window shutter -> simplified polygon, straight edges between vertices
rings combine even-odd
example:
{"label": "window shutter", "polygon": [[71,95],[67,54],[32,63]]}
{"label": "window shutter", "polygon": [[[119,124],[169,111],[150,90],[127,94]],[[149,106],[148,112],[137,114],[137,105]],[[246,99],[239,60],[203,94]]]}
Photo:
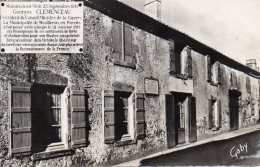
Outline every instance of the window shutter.
{"label": "window shutter", "polygon": [[223,71],[221,67],[221,65],[222,64],[218,63],[218,82],[221,86],[223,83]]}
{"label": "window shutter", "polygon": [[231,86],[235,88],[237,88],[237,78],[236,73],[232,71],[231,74]]}
{"label": "window shutter", "polygon": [[221,128],[222,126],[222,111],[221,104],[221,100],[218,100],[218,117],[219,115],[218,123],[218,127]]}
{"label": "window shutter", "polygon": [[10,121],[11,129],[11,150],[10,150],[12,155],[23,154],[30,154],[31,152],[31,147],[32,143],[31,138],[32,138],[31,125],[31,85],[24,83],[17,83],[16,85],[12,85],[11,88],[11,94],[10,98],[11,102],[11,123]]}
{"label": "window shutter", "polygon": [[190,97],[188,98],[189,102],[188,100],[189,104],[189,128],[190,134],[189,132],[190,137],[189,135],[189,140],[190,142],[194,142],[197,141],[197,131],[196,116],[196,98],[192,96],[193,97]]}
{"label": "window shutter", "polygon": [[122,23],[117,21],[113,21],[112,24],[112,44],[113,52],[113,56],[115,60],[121,60],[122,56]]}
{"label": "window shutter", "polygon": [[251,87],[250,78],[248,76],[246,79],[246,88],[248,93],[251,93]]}
{"label": "window shutter", "polygon": [[114,142],[115,140],[115,120],[114,103],[115,99],[114,98],[114,91],[110,90],[106,90],[108,91],[104,91],[104,134],[105,142],[106,144],[110,144]]}
{"label": "window shutter", "polygon": [[255,114],[255,110],[254,105],[251,101],[250,105],[251,105],[250,109],[251,107],[251,115],[254,115]]}
{"label": "window shutter", "polygon": [[176,58],[175,49],[175,45],[173,41],[169,41],[170,55],[170,73],[175,74],[176,72]]}
{"label": "window shutter", "polygon": [[124,40],[125,52],[125,61],[131,63],[133,63],[132,45],[132,29],[130,25],[124,24],[124,38],[125,42]]}
{"label": "window shutter", "polygon": [[234,86],[233,75],[232,71],[230,75],[230,79],[231,87],[233,87]]}
{"label": "window shutter", "polygon": [[145,136],[145,114],[144,101],[145,99],[144,94],[138,93],[136,93],[136,125],[137,139],[143,139]]}
{"label": "window shutter", "polygon": [[189,46],[187,49],[187,57],[188,55],[187,60],[188,58],[187,62],[188,60],[188,77],[192,78],[192,62],[191,49]]}
{"label": "window shutter", "polygon": [[209,115],[208,120],[208,124],[210,130],[213,126],[212,117],[212,102],[210,98],[208,101],[208,117]]}
{"label": "window shutter", "polygon": [[248,86],[249,84],[248,88],[248,92],[251,93],[251,82],[249,76],[248,78]]}
{"label": "window shutter", "polygon": [[86,120],[86,105],[87,103],[85,97],[85,91],[84,89],[72,86],[71,89],[70,101],[71,107],[71,144],[73,148],[78,147],[86,146],[87,137]]}
{"label": "window shutter", "polygon": [[241,84],[240,79],[241,81],[241,75],[240,75],[238,76],[237,77],[237,90],[240,90],[241,92]]}
{"label": "window shutter", "polygon": [[211,60],[209,55],[207,55],[207,81],[210,82],[212,81],[212,76],[211,78],[212,73],[211,64]]}

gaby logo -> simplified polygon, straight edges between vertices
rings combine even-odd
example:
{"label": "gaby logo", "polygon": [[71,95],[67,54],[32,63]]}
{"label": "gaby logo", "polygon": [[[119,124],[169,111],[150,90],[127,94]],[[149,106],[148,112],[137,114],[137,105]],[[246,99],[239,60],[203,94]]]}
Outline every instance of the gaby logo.
{"label": "gaby logo", "polygon": [[237,146],[232,147],[230,151],[230,156],[232,157],[236,157],[236,159],[239,159],[238,155],[239,157],[239,153],[240,154],[243,152],[248,152],[248,147],[247,143],[243,144],[239,144],[239,146],[235,147]]}

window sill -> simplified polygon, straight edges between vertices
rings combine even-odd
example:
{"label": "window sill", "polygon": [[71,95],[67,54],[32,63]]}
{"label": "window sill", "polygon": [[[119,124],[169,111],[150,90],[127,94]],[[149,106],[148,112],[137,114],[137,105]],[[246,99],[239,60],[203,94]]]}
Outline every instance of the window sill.
{"label": "window sill", "polygon": [[183,80],[187,80],[192,78],[193,77],[186,75],[188,74],[178,74],[170,72],[170,74],[174,76],[176,78],[182,79]]}
{"label": "window sill", "polygon": [[234,90],[238,90],[238,88],[234,86],[230,86],[232,87],[229,89]]}
{"label": "window sill", "polygon": [[134,140],[129,137],[124,137],[126,138],[122,138],[120,141],[116,141],[114,144],[115,147],[123,146],[126,145],[130,145],[138,143],[135,141],[137,140]]}
{"label": "window sill", "polygon": [[220,129],[215,127],[214,127],[210,130],[214,131],[218,131]]}
{"label": "window sill", "polygon": [[60,142],[56,143],[53,143],[49,145],[48,146],[46,150],[46,151],[50,151],[63,150],[65,149],[64,143]]}
{"label": "window sill", "polygon": [[126,67],[134,69],[136,69],[136,65],[133,63],[128,62],[120,60],[114,60],[114,64],[119,66]]}
{"label": "window sill", "polygon": [[75,151],[72,149],[64,149],[60,150],[46,151],[42,152],[33,154],[31,157],[33,161],[36,161],[40,160],[53,158],[58,157],[70,155],[74,154]]}
{"label": "window sill", "polygon": [[218,87],[218,83],[217,83],[213,81],[212,81],[209,83],[213,86]]}

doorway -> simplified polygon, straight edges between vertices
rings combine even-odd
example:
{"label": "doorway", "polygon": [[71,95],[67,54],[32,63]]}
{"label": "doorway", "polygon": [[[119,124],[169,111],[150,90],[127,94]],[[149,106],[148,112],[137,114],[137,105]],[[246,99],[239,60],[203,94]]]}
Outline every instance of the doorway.
{"label": "doorway", "polygon": [[196,103],[195,98],[190,95],[191,94],[179,93],[175,93],[172,95],[166,95],[166,119],[167,137],[168,147],[172,147],[176,145],[181,144],[188,142],[195,142],[197,138],[196,117]]}
{"label": "doorway", "polygon": [[234,90],[229,90],[229,100],[230,116],[230,130],[237,130],[239,127],[239,104],[238,106],[239,96],[242,94],[238,91]]}

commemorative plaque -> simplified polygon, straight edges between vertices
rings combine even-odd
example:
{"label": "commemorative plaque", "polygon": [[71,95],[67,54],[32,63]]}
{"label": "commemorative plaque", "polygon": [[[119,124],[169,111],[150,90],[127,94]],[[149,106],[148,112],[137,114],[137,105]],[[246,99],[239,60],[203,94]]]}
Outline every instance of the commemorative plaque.
{"label": "commemorative plaque", "polygon": [[159,81],[157,79],[153,79],[147,78],[145,80],[145,92],[146,94],[155,95],[159,95]]}
{"label": "commemorative plaque", "polygon": [[83,2],[76,1],[78,2],[8,2],[1,2],[1,53],[81,53],[83,50]]}

